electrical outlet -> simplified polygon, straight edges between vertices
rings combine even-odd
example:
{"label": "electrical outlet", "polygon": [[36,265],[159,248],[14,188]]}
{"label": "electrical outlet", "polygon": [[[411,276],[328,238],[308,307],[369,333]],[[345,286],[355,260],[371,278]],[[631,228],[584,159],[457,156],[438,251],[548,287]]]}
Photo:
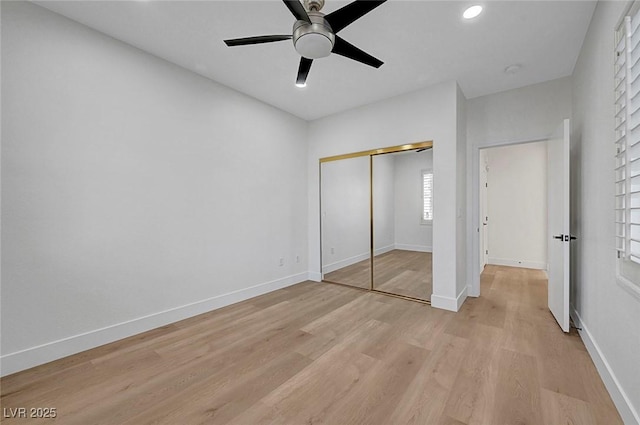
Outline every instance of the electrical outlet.
{"label": "electrical outlet", "polygon": [[284,266],[284,258],[281,257],[279,261],[279,266]]}

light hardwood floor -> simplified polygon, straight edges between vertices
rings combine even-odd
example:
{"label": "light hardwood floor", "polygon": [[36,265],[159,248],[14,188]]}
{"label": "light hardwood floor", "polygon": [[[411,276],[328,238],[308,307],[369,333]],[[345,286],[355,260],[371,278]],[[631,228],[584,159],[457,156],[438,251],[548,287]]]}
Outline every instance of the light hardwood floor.
{"label": "light hardwood floor", "polygon": [[374,257],[374,289],[392,293],[426,300],[430,300],[432,292],[432,253],[401,250],[394,250],[378,256]]}
{"label": "light hardwood floor", "polygon": [[365,259],[367,260],[360,261],[354,264],[341,268],[332,272],[324,274],[324,279],[327,281],[365,289],[369,289],[371,282],[371,268],[370,259]]}
{"label": "light hardwood floor", "polygon": [[[546,282],[541,272],[523,269],[489,266],[482,277],[482,297],[468,300],[457,314],[425,305],[329,284],[303,283],[1,379],[1,400],[3,408],[56,407],[57,423],[90,425],[111,424],[337,424],[399,425],[404,424],[468,425],[547,424],[614,425],[622,422],[579,336],[563,334],[546,308]],[[40,419],[3,419],[4,424],[45,424],[51,421]]]}
{"label": "light hardwood floor", "polygon": [[[393,250],[374,257],[374,267],[373,279],[374,289],[429,301],[432,291],[432,254],[427,252],[421,252],[401,250]],[[325,275],[327,281],[339,283],[366,289],[369,289],[371,276],[370,269],[370,260],[368,259],[332,272]]]}

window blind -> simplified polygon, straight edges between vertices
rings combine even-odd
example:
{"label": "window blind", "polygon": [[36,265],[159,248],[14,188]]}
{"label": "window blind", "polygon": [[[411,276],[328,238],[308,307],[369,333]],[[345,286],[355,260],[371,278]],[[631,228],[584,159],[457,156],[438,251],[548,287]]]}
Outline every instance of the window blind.
{"label": "window blind", "polygon": [[615,165],[615,205],[616,247],[619,256],[640,264],[640,73],[640,16],[637,12],[634,16],[626,16],[617,31],[615,37],[614,77],[615,95],[615,144],[616,148]]}
{"label": "window blind", "polygon": [[431,221],[433,218],[433,172],[426,170],[422,171],[423,189],[423,204],[422,221]]}

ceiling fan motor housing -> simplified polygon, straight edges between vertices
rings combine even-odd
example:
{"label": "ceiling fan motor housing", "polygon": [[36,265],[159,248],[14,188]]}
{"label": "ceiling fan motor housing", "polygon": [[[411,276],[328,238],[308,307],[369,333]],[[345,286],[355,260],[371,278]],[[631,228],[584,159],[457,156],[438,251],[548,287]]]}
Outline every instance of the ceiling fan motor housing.
{"label": "ceiling fan motor housing", "polygon": [[335,36],[330,26],[326,21],[322,12],[311,11],[307,12],[312,24],[302,20],[295,21],[293,28],[293,43],[296,50],[301,56],[310,59],[316,59],[328,56],[331,54],[335,41]]}
{"label": "ceiling fan motor housing", "polygon": [[319,11],[323,8],[325,1],[326,0],[304,0],[304,5],[306,10],[309,11]]}

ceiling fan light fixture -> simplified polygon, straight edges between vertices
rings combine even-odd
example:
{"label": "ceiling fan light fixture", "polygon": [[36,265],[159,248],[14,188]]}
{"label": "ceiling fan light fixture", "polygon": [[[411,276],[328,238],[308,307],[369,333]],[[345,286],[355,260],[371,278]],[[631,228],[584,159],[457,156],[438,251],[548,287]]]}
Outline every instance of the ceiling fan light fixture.
{"label": "ceiling fan light fixture", "polygon": [[326,57],[330,55],[333,48],[333,44],[329,37],[318,33],[308,33],[302,35],[296,39],[294,45],[296,50],[300,55],[309,59],[316,59]]}
{"label": "ceiling fan light fixture", "polygon": [[482,6],[478,5],[474,5],[466,9],[463,14],[463,18],[468,19],[472,19],[476,17],[481,13],[483,9]]}
{"label": "ceiling fan light fixture", "polygon": [[304,5],[298,0],[282,0],[285,5],[296,19],[293,25],[292,34],[266,35],[229,39],[223,41],[229,47],[276,42],[286,40],[292,40],[295,49],[301,57],[296,80],[296,86],[302,88],[306,86],[306,80],[313,61],[334,54],[354,60],[375,68],[379,68],[383,62],[353,45],[335,34],[341,30],[387,1],[388,0],[356,0],[325,16],[320,10],[324,4],[324,0],[304,0]]}
{"label": "ceiling fan light fixture", "polygon": [[335,41],[335,35],[326,21],[323,14],[319,12],[308,12],[308,16],[312,23],[301,20],[296,21],[293,28],[293,43],[296,50],[300,55],[308,59],[317,59],[329,56],[332,52]]}

